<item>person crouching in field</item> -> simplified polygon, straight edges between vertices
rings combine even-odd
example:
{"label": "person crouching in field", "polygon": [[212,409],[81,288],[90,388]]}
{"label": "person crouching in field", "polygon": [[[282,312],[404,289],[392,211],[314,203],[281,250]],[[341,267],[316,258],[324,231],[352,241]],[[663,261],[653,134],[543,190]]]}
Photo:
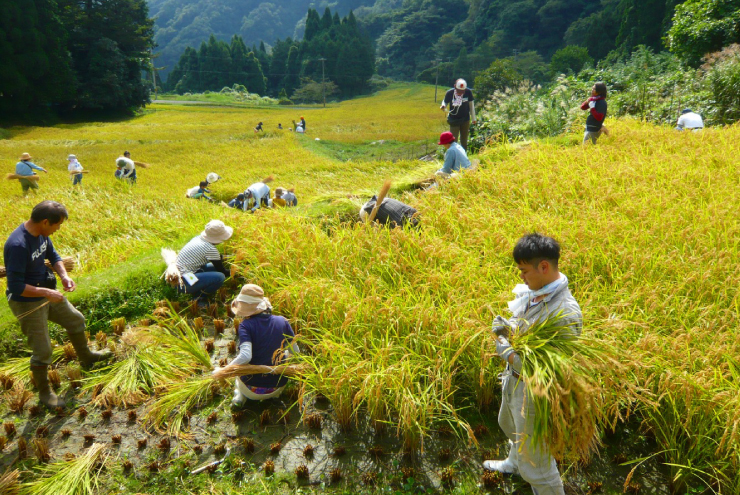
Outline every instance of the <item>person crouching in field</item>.
{"label": "person crouching in field", "polygon": [[609,134],[608,129],[603,125],[607,112],[607,101],[606,103],[607,90],[606,85],[602,82],[596,82],[592,89],[592,94],[581,106],[581,110],[588,110],[589,114],[587,118],[585,132],[583,140],[584,145],[590,140],[594,145],[602,133],[608,136]]}
{"label": "person crouching in field", "polygon": [[554,239],[537,233],[533,233],[520,238],[512,252],[524,284],[517,285],[514,290],[516,298],[508,304],[513,316],[507,319],[501,316],[495,318],[492,325],[497,353],[506,363],[502,384],[502,402],[498,418],[499,424],[509,440],[510,450],[507,460],[486,460],[483,464],[484,469],[507,474],[518,474],[531,485],[535,495],[564,495],[564,490],[555,459],[551,456],[546,446],[532,443],[534,419],[537,413],[525,396],[527,376],[522,376],[522,361],[508,340],[512,332],[523,333],[533,324],[560,314],[564,325],[569,326],[575,335],[580,335],[582,326],[582,314],[579,306],[569,290],[567,277],[559,271],[560,246]]}
{"label": "person crouching in field", "polygon": [[198,188],[195,192],[191,197],[194,199],[200,199],[204,198],[210,201],[214,199],[208,195],[211,191],[208,188],[209,183],[206,181],[201,181]]}
{"label": "person crouching in field", "polygon": [[242,192],[241,193],[237,195],[237,197],[228,202],[228,207],[233,208],[239,209],[240,210],[244,210],[245,196]]}
{"label": "person crouching in field", "polygon": [[57,281],[53,271],[45,266],[45,260],[49,261],[54,270],[61,280],[64,291],[71,292],[76,289],[76,284],[68,275],[61,257],[55,249],[50,236],[59,230],[69,215],[62,204],[52,201],[43,201],[33,208],[30,219],[18,226],[10,235],[4,244],[4,261],[7,272],[7,285],[6,294],[11,311],[19,321],[21,330],[26,337],[32,352],[30,360],[32,375],[39,393],[39,401],[50,409],[66,406],[64,400],[57,396],[50,387],[47,372],[52,360],[52,350],[47,321],[52,321],[65,329],[81,364],[86,367],[107,358],[110,354],[90,351],[85,333],[85,318],[65,297],[57,288]]}
{"label": "person crouching in field", "polygon": [[289,188],[291,189],[288,189],[283,193],[282,198],[286,201],[286,205],[290,207],[291,206],[297,206],[297,198],[295,194],[295,189],[293,188]]}
{"label": "person crouching in field", "polygon": [[69,154],[68,159],[69,163],[68,168],[70,175],[71,180],[73,180],[73,187],[81,183],[83,176],[82,172],[83,168],[74,154]]}
{"label": "person crouching in field", "polygon": [[695,131],[701,131],[704,127],[702,116],[698,114],[689,109],[684,109],[678,119],[676,128],[674,129],[681,131],[688,130]]}
{"label": "person crouching in field", "polygon": [[[384,225],[388,225],[392,228],[398,227],[402,227],[409,224],[415,228],[418,224],[418,219],[416,216],[417,210],[412,207],[394,199],[389,198],[385,198],[378,209],[374,221]],[[362,221],[366,223],[377,202],[377,196],[373,196],[370,200],[361,207],[359,214]]]}
{"label": "person crouching in field", "polygon": [[137,178],[135,163],[130,157],[130,152],[124,151],[123,156],[119,156],[116,161],[117,170],[115,174],[116,178],[127,181],[132,184],[136,184]]}
{"label": "person crouching in field", "polygon": [[39,188],[37,180],[22,177],[29,177],[36,176],[35,169],[43,172],[48,173],[45,169],[36,165],[32,162],[32,156],[28,153],[23,153],[19,159],[19,161],[16,165],[16,169],[15,174],[18,176],[22,176],[19,180],[21,184],[23,193],[24,196],[28,194],[29,189],[33,189],[35,191]]}
{"label": "person crouching in field", "polygon": [[[294,341],[295,333],[285,317],[273,315],[271,303],[260,286],[252,284],[246,284],[232,303],[231,308],[236,318],[240,317],[244,318],[239,325],[238,332],[239,353],[229,364],[242,365],[248,364],[274,366],[281,364],[290,354],[290,350],[297,353],[298,349]],[[287,377],[274,374],[254,374],[237,377],[232,407],[238,408],[244,405],[247,400],[264,400],[280,396],[287,382]]]}
{"label": "person crouching in field", "polygon": [[285,190],[281,186],[275,189],[274,195],[275,194],[274,198],[269,200],[269,207],[275,208],[278,207],[286,207],[287,203],[283,196]]}
{"label": "person crouching in field", "polygon": [[463,169],[467,169],[471,167],[471,163],[464,148],[457,143],[454,135],[450,132],[443,132],[440,136],[438,144],[444,146],[446,150],[443,167],[434,174],[443,177],[448,177],[454,172],[458,172]]}
{"label": "person crouching in field", "polygon": [[230,275],[228,270],[224,267],[223,259],[216,246],[230,238],[233,233],[233,228],[226,226],[221,220],[211,220],[205,227],[203,232],[189,241],[182,249],[177,256],[176,265],[182,277],[184,286],[180,291],[192,295],[193,299],[198,301],[199,306],[206,306],[208,296],[215,293],[223,284],[226,278]]}

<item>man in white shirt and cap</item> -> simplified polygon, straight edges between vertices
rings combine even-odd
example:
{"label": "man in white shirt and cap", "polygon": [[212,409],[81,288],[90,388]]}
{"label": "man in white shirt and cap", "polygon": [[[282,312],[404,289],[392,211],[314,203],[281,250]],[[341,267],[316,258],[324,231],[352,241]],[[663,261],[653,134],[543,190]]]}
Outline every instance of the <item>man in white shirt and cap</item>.
{"label": "man in white shirt and cap", "polygon": [[243,207],[245,211],[249,210],[253,213],[262,206],[267,207],[269,206],[270,194],[270,188],[266,185],[274,180],[272,176],[270,176],[257,183],[252,184],[244,191],[245,199]]}

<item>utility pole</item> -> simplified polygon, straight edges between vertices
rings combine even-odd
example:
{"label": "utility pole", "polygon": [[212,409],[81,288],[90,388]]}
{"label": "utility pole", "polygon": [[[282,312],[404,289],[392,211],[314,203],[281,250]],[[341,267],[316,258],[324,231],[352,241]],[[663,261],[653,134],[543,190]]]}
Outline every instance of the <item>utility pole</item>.
{"label": "utility pole", "polygon": [[435,93],[434,98],[435,104],[437,101],[437,91],[438,83],[439,65],[440,61],[439,59],[435,59],[436,68],[435,83]]}
{"label": "utility pole", "polygon": [[322,62],[322,87],[323,105],[324,109],[326,107],[325,92],[325,81],[324,83],[325,75],[325,65],[324,63],[326,59],[322,57],[322,58],[318,59]]}
{"label": "utility pole", "polygon": [[166,66],[157,68],[154,65],[154,59],[158,58],[161,54],[156,54],[156,55],[152,53],[150,57],[150,65],[155,95],[155,100],[157,99],[158,89],[156,79],[156,72],[166,69]]}

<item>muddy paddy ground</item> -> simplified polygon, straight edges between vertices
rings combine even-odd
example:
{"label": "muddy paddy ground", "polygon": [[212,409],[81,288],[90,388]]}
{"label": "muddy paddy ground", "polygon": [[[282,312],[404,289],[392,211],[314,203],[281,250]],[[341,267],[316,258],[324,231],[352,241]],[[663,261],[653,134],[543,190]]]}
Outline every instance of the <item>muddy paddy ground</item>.
{"label": "muddy paddy ground", "polygon": [[[373,425],[359,417],[350,431],[343,431],[334,419],[331,404],[323,397],[300,397],[299,385],[291,381],[282,397],[258,403],[250,402],[238,412],[229,408],[234,382],[223,383],[210,403],[194,412],[188,421],[188,429],[177,437],[143,427],[142,420],[152,400],[134,408],[105,410],[91,405],[89,394],[81,396],[66,377],[63,362],[56,365],[64,380],[57,390],[69,404],[63,412],[36,408],[36,392],[21,414],[13,413],[3,404],[4,444],[0,454],[2,470],[20,468],[25,481],[37,478],[40,453],[34,441],[40,437],[47,445],[51,463],[84,453],[95,442],[107,443],[108,457],[101,475],[100,493],[230,493],[222,487],[232,486],[236,493],[295,493],[299,492],[362,493],[532,493],[522,478],[485,475],[480,464],[485,459],[505,457],[509,444],[497,425],[498,401],[482,413],[471,407],[461,412],[475,432],[477,444],[445,427],[432,433],[415,452],[405,452],[393,426]],[[618,493],[669,494],[668,479],[658,456],[648,457],[656,450],[648,434],[640,434],[639,425],[629,424],[606,436],[600,454],[587,464],[561,464],[567,494]],[[204,339],[215,338],[212,354],[213,366],[224,365],[233,358],[227,345],[235,339],[234,322],[227,318],[225,331],[215,337],[211,318],[205,318]],[[25,456],[21,453],[24,440],[27,445]]]}

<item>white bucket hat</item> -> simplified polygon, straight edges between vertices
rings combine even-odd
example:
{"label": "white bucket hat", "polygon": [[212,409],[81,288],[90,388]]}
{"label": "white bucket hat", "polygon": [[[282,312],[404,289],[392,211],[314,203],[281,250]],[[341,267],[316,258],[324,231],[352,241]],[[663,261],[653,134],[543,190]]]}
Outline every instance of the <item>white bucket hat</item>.
{"label": "white bucket hat", "polygon": [[212,184],[216,182],[222,178],[216,173],[212,172],[207,174],[206,181],[210,184]]}
{"label": "white bucket hat", "polygon": [[70,154],[68,157],[68,160],[73,161],[71,160],[76,160],[77,158],[74,154]]}
{"label": "white bucket hat", "polygon": [[200,234],[202,239],[213,244],[217,244],[227,240],[233,235],[233,228],[226,226],[221,220],[211,220],[206,225],[203,232]]}
{"label": "white bucket hat", "polygon": [[231,309],[236,316],[245,317],[249,317],[272,308],[270,301],[264,295],[264,291],[260,286],[253,284],[245,284],[242,288],[239,295],[235,298],[231,305]]}

